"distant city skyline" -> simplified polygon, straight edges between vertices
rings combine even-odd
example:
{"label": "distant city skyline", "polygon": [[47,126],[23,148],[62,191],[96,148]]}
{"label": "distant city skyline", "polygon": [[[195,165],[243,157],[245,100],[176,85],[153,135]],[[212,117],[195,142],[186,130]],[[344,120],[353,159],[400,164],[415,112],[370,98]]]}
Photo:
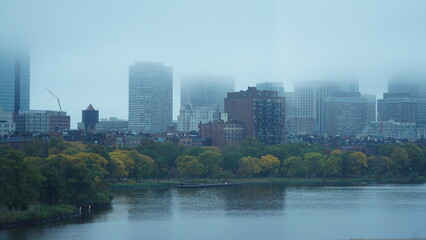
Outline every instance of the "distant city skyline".
{"label": "distant city skyline", "polygon": [[360,0],[291,1],[287,0],[237,0],[233,1],[215,0],[152,1],[140,0],[106,1],[62,1],[46,0],[32,1],[17,0],[0,2],[0,29],[1,41],[13,40],[26,45],[31,49],[31,109],[46,109],[59,110],[56,101],[44,88],[48,88],[60,98],[63,110],[72,116],[72,128],[80,119],[80,111],[92,103],[99,111],[102,118],[113,116],[127,120],[128,85],[127,78],[128,65],[138,61],[155,61],[173,67],[174,89],[173,120],[180,112],[180,80],[183,75],[201,72],[232,75],[236,78],[236,90],[243,90],[260,82],[283,82],[286,91],[293,91],[295,82],[314,80],[346,79],[351,78],[360,80],[360,92],[380,95],[387,90],[387,80],[398,74],[417,73],[423,71],[426,64],[426,13],[426,0],[378,0],[373,2]]}

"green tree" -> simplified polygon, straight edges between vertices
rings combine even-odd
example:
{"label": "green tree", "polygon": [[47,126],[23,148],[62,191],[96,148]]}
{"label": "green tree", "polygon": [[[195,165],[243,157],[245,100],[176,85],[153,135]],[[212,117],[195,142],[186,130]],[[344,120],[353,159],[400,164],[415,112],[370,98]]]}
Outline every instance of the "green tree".
{"label": "green tree", "polygon": [[409,167],[410,163],[409,160],[410,160],[407,152],[404,148],[400,147],[396,147],[392,152],[391,157],[393,160],[394,165],[394,169],[398,176],[399,175],[407,175],[409,171]]}
{"label": "green tree", "polygon": [[207,174],[207,177],[211,177],[212,174],[214,169],[219,168],[223,160],[223,158],[221,154],[217,152],[213,151],[205,151],[198,156],[198,160],[204,165],[206,174]]}
{"label": "green tree", "polygon": [[320,174],[324,177],[333,176],[337,176],[340,172],[340,165],[341,157],[336,154],[331,154],[330,156],[321,158],[319,161],[319,170]]}
{"label": "green tree", "polygon": [[227,151],[223,153],[223,160],[222,167],[227,170],[229,170],[235,173],[237,172],[239,163],[239,158],[240,160],[243,156],[240,152],[236,151]]}
{"label": "green tree", "polygon": [[263,143],[257,140],[253,137],[248,137],[248,138],[244,140],[239,149],[239,150],[243,155],[244,156],[250,156],[259,158],[260,156],[264,155],[264,153],[266,150],[266,145]]}
{"label": "green tree", "polygon": [[28,209],[30,203],[34,202],[38,199],[39,195],[38,189],[40,188],[40,184],[44,179],[38,169],[31,165],[24,162],[24,155],[22,152],[10,150],[5,156],[0,157],[0,198],[2,201],[9,209],[24,210]]}
{"label": "green tree", "polygon": [[155,165],[155,164],[154,160],[150,157],[146,155],[141,154],[138,152],[134,150],[127,152],[127,154],[131,160],[132,159],[134,163],[133,168],[131,168],[129,173],[129,177],[131,177],[136,181],[142,178],[146,178],[150,177],[154,169]]}
{"label": "green tree", "polygon": [[381,177],[385,175],[390,172],[393,164],[393,162],[391,158],[383,156],[376,156],[375,155],[368,157],[369,173],[377,177]]}
{"label": "green tree", "polygon": [[260,159],[255,157],[244,157],[239,160],[239,165],[238,174],[241,176],[246,176],[250,177],[254,174],[257,174],[261,172],[261,170]]}
{"label": "green tree", "polygon": [[284,171],[287,177],[305,177],[307,174],[307,167],[304,163],[302,158],[297,156],[293,156],[295,157],[290,157],[284,160]]}
{"label": "green tree", "polygon": [[204,175],[202,174],[205,174],[204,164],[200,163],[197,157],[186,155],[181,155],[183,156],[179,156],[176,160],[176,163],[179,176],[186,177],[194,177]]}
{"label": "green tree", "polygon": [[320,168],[319,164],[320,162],[324,157],[321,153],[315,152],[310,152],[312,153],[308,153],[304,154],[304,161],[303,161],[306,166],[307,170],[307,174],[311,177],[315,177],[319,172],[319,168]]}
{"label": "green tree", "polygon": [[423,173],[423,167],[426,161],[423,151],[419,146],[412,143],[406,143],[402,146],[406,151],[407,152],[410,164],[411,171],[419,173]]}

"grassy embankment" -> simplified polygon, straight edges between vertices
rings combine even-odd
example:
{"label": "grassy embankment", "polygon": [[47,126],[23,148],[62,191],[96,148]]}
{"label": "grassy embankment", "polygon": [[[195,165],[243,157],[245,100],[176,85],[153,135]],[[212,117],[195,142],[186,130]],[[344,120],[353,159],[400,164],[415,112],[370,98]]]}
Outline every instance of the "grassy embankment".
{"label": "grassy embankment", "polygon": [[[256,184],[279,183],[298,184],[321,183],[380,183],[385,184],[412,183],[422,183],[426,182],[426,176],[419,176],[414,179],[409,177],[402,177],[380,178],[369,177],[355,178],[261,178],[227,179],[226,182],[238,183],[245,184]],[[222,183],[226,180],[202,179],[174,179],[169,181],[159,182],[152,180],[146,180],[142,182],[119,182],[111,183],[107,186],[112,189],[126,189],[150,187],[162,187],[178,185],[182,182],[186,182],[188,184],[205,184]]]}
{"label": "grassy embankment", "polygon": [[76,207],[69,205],[60,205],[56,206],[40,206],[32,208],[28,210],[22,211],[6,211],[0,211],[0,228],[8,227],[12,227],[43,222],[60,219],[77,214],[78,210]]}

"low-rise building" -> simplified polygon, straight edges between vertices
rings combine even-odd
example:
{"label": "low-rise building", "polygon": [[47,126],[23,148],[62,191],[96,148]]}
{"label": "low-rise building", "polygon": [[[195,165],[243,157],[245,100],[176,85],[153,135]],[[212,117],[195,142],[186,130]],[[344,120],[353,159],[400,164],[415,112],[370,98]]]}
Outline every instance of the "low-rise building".
{"label": "low-rise building", "polygon": [[208,146],[215,146],[221,148],[219,149],[224,149],[228,144],[232,144],[239,145],[244,139],[244,125],[240,123],[230,123],[222,120],[218,120],[204,124],[200,124],[200,128],[199,133],[203,141],[203,145]]}
{"label": "low-rise building", "polygon": [[419,139],[424,136],[424,132],[425,132],[424,128],[417,128],[415,123],[406,123],[396,122],[392,120],[388,121],[379,121],[371,122],[368,126],[365,131],[365,135],[372,137],[383,138],[402,139],[406,139],[412,141]]}
{"label": "low-rise building", "polygon": [[46,133],[53,132],[61,132],[70,128],[70,117],[63,111],[39,110],[26,110],[18,112],[20,113],[15,116],[16,130],[22,132],[30,132],[34,134]]}
{"label": "low-rise building", "polygon": [[15,129],[15,124],[13,121],[13,117],[12,112],[3,112],[3,110],[0,106],[0,137],[2,136],[9,135],[13,133]]}
{"label": "low-rise building", "polygon": [[198,107],[194,108],[189,105],[186,105],[185,108],[180,110],[180,114],[177,118],[177,130],[183,132],[198,131],[198,125],[201,123],[207,123],[211,121],[213,121],[213,117],[214,113],[213,109],[209,107]]}

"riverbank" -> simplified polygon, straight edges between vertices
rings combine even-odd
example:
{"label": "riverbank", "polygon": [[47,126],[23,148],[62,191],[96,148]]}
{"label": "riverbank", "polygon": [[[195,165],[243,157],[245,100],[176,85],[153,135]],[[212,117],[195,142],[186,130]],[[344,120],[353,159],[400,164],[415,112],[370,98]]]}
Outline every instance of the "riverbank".
{"label": "riverbank", "polygon": [[183,181],[187,185],[195,185],[200,186],[204,185],[209,186],[216,184],[220,184],[225,182],[235,184],[271,184],[275,183],[292,184],[346,184],[368,183],[389,184],[397,184],[420,183],[426,183],[426,176],[420,176],[415,178],[405,177],[379,178],[370,177],[350,178],[249,178],[239,179],[241,178],[223,180],[205,179],[181,179],[183,180],[176,179],[160,182],[147,180],[142,182],[116,182],[108,184],[108,188],[116,190],[123,189],[131,189],[157,187],[166,187],[181,186]]}
{"label": "riverbank", "polygon": [[28,210],[22,211],[0,211],[0,229],[10,228],[36,224],[47,222],[60,220],[79,216],[78,210],[76,207],[69,205],[60,205],[58,206],[41,206],[33,208]]}

